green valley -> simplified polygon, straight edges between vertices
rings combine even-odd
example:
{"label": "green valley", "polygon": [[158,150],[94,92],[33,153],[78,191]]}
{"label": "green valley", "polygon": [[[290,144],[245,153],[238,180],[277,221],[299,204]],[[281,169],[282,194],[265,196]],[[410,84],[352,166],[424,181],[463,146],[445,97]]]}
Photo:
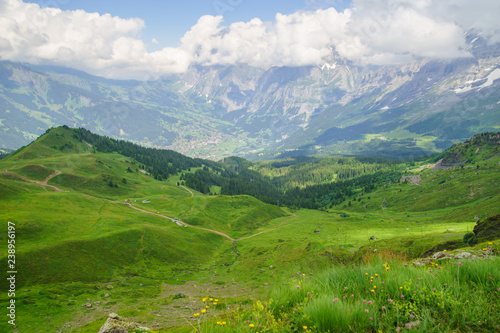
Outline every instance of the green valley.
{"label": "green valley", "polygon": [[[418,332],[492,332],[499,329],[500,269],[497,254],[500,243],[499,221],[500,193],[500,133],[483,133],[432,157],[410,160],[318,155],[257,162],[231,156],[217,162],[187,157],[172,151],[147,148],[63,126],[51,129],[30,144],[0,159],[0,220],[2,224],[0,261],[5,273],[8,269],[8,221],[15,225],[16,327],[1,320],[1,332],[98,332],[112,312],[158,332],[392,332],[410,328]],[[486,234],[474,233],[474,242],[464,243],[464,234],[477,231],[478,223],[489,223]],[[419,266],[415,260],[445,253]],[[2,292],[1,302],[6,305],[13,298]],[[2,279],[2,290],[9,290],[9,281]]]}

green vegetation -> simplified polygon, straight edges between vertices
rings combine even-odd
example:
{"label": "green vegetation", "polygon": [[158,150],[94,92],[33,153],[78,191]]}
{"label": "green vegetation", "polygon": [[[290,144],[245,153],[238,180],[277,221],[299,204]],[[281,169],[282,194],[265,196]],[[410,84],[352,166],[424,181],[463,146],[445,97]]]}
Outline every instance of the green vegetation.
{"label": "green vegetation", "polygon": [[35,180],[42,181],[49,176],[55,171],[53,170],[45,167],[41,165],[27,165],[19,169],[14,169],[17,174],[24,176],[30,179]]}
{"label": "green vegetation", "polygon": [[399,332],[405,330],[420,332],[447,332],[454,331],[491,332],[500,330],[498,307],[500,303],[500,266],[497,259],[491,260],[467,262],[449,262],[433,263],[425,267],[413,267],[401,260],[380,261],[381,259],[357,266],[337,266],[329,269],[314,277],[304,273],[302,276],[272,290],[267,301],[254,303],[253,307],[219,316],[200,325],[199,332],[224,332],[226,328],[234,332],[243,332],[257,330],[263,332]]}
{"label": "green vegetation", "polygon": [[[220,163],[190,159],[173,153],[144,148],[60,126],[49,131],[37,140],[0,161],[0,220],[14,222],[16,230],[16,280],[17,324],[23,332],[35,332],[41,327],[50,332],[97,332],[111,311],[161,332],[265,331],[290,332],[324,332],[328,329],[347,331],[392,331],[418,321],[413,330],[424,332],[437,326],[439,331],[495,331],[498,327],[498,303],[499,273],[494,255],[498,247],[498,209],[500,202],[498,179],[499,153],[491,133],[452,149],[460,151],[462,163],[448,169],[434,164],[447,156],[414,162],[395,162],[377,159],[315,157],[256,163],[231,157]],[[442,251],[480,251],[488,252],[488,260],[463,261],[460,268],[455,260],[438,261],[441,268],[413,267],[411,261]],[[365,273],[380,279],[376,293],[372,293]],[[342,173],[346,165],[358,171],[326,182],[332,175]],[[467,317],[459,317],[457,302],[464,302]],[[0,256],[0,267],[8,265],[5,247]],[[15,332],[6,322],[0,322],[0,331]],[[463,242],[467,232],[479,243]],[[404,300],[399,299],[399,287],[404,287]],[[302,172],[308,180],[298,187]],[[2,233],[0,242],[6,243],[8,234]],[[0,298],[3,303],[10,301],[4,293]],[[163,173],[161,163],[172,167]],[[8,284],[5,279],[0,283],[4,291]],[[384,271],[386,261],[391,270]],[[298,208],[309,205],[316,209]]]}
{"label": "green vegetation", "polygon": [[395,167],[398,163],[392,160],[378,158],[329,156],[299,156],[280,160],[268,161],[257,163],[251,167],[264,176],[268,176],[279,189],[286,190],[298,187],[302,188],[313,185],[328,184],[338,180],[346,180],[356,178],[363,175],[376,173],[380,171],[386,171]]}

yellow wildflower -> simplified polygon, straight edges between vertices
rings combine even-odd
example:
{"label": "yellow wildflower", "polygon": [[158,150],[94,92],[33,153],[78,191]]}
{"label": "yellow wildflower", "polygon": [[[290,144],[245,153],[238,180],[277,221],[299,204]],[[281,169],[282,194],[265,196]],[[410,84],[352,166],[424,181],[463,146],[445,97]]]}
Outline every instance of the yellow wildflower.
{"label": "yellow wildflower", "polygon": [[307,326],[303,326],[303,329],[306,330],[307,330]]}
{"label": "yellow wildflower", "polygon": [[378,274],[375,274],[375,277],[378,277]]}
{"label": "yellow wildflower", "polygon": [[200,315],[200,313],[195,313],[194,316],[196,317]]}
{"label": "yellow wildflower", "polygon": [[365,276],[368,276],[368,273],[365,273]]}
{"label": "yellow wildflower", "polygon": [[249,327],[252,328],[254,327],[254,324],[249,324]]}
{"label": "yellow wildflower", "polygon": [[376,289],[377,287],[378,286],[373,286],[373,289]]}
{"label": "yellow wildflower", "polygon": [[202,308],[201,313],[205,314],[203,313],[206,313],[206,311],[207,310],[203,309]]}

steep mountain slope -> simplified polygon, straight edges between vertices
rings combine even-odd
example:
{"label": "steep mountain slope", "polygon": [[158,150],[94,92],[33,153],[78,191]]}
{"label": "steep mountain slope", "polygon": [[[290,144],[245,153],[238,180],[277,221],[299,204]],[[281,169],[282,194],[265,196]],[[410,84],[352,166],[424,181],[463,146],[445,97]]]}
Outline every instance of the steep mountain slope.
{"label": "steep mountain slope", "polygon": [[498,87],[500,75],[500,44],[489,45],[479,36],[470,31],[467,37],[469,47],[461,59],[420,59],[408,64],[385,66],[359,66],[334,57],[320,67],[275,67],[264,70],[242,64],[234,66],[193,66],[186,73],[162,78],[158,80],[130,81],[107,80],[69,69],[35,66],[5,62],[0,62],[0,147],[15,148],[28,142],[51,126],[62,124],[89,129],[98,133],[151,146],[172,148],[186,154],[216,159],[231,155],[248,155],[252,158],[270,158],[281,152],[287,154],[345,153],[394,157],[416,157],[443,150],[453,142],[463,140],[479,132],[499,130],[500,122],[500,96]]}
{"label": "steep mountain slope", "polygon": [[195,148],[210,140],[218,142],[227,137],[226,128],[231,126],[214,117],[216,107],[200,99],[193,98],[176,93],[183,83],[167,78],[156,81],[125,81],[107,80],[70,69],[44,66],[34,66],[0,61],[1,80],[0,85],[0,146],[7,148],[16,148],[30,142],[50,127],[61,125],[76,127],[84,127],[99,134],[125,139],[145,145],[166,148],[173,145],[180,151],[190,151],[196,156]]}

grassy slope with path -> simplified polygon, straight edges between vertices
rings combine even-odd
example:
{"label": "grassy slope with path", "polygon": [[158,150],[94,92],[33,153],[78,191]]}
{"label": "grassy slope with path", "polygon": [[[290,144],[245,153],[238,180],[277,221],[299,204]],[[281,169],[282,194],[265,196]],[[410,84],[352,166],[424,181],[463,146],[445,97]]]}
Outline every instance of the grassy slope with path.
{"label": "grassy slope with path", "polygon": [[[317,272],[337,263],[347,262],[376,248],[390,248],[410,257],[417,257],[437,244],[459,239],[475,225],[474,216],[493,212],[499,203],[498,187],[486,187],[498,183],[498,157],[491,158],[477,170],[472,168],[433,171],[426,169],[420,171],[423,180],[419,186],[394,184],[379,190],[345,208],[340,206],[328,211],[303,210],[291,211],[268,205],[248,196],[206,196],[177,185],[178,175],[161,182],[136,170],[134,161],[121,155],[96,153],[87,144],[74,142],[72,151],[60,151],[50,148],[53,137],[48,136],[0,162],[0,170],[10,170],[0,176],[0,220],[16,222],[18,271],[30,273],[18,275],[19,322],[23,324],[27,332],[36,332],[42,323],[47,330],[66,332],[96,332],[109,312],[116,312],[153,327],[175,327],[174,332],[194,321],[192,314],[200,309],[202,296],[216,295],[224,300],[214,313],[222,313],[224,305],[232,308],[253,298],[264,295],[269,288],[291,278]],[[167,218],[178,218],[187,223],[226,234],[230,239],[206,230],[179,227]],[[441,182],[459,171],[461,186]],[[81,306],[87,300],[102,302],[90,311]],[[60,188],[63,193],[41,183],[56,171],[62,172],[47,181],[50,185]],[[449,195],[450,208],[433,201]],[[125,200],[142,211],[132,209],[124,204]],[[31,181],[16,177],[13,173],[22,174]],[[114,188],[107,185],[110,180],[119,186]],[[376,236],[378,241],[370,242],[370,236]],[[380,207],[386,198],[386,210]],[[179,293],[188,297],[174,298]],[[6,262],[3,251],[2,265]],[[130,166],[133,173],[125,171]],[[26,176],[35,174],[33,180]]]}

